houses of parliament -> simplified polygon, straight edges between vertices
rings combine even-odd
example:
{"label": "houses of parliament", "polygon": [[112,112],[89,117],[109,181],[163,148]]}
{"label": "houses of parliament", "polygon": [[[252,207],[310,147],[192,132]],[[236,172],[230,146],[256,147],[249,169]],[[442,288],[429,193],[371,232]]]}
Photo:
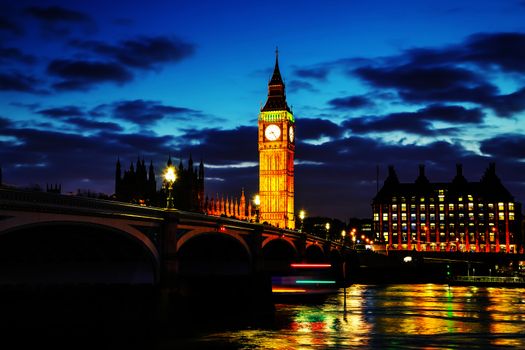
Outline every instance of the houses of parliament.
{"label": "houses of parliament", "polygon": [[[174,206],[181,210],[204,213],[210,215],[233,217],[243,220],[251,219],[254,211],[251,202],[247,201],[243,189],[239,198],[227,197],[216,195],[215,199],[204,195],[204,164],[202,160],[198,166],[195,166],[191,155],[185,168],[181,158],[177,170],[177,180],[173,185]],[[117,159],[115,175],[115,190],[114,199],[139,205],[163,207],[166,203],[167,193],[167,184],[163,181],[158,191],[154,164],[150,161],[148,169],[144,160],[139,157],[135,163],[131,162],[129,168],[123,171],[120,159]],[[166,163],[166,167],[174,166],[170,155]]]}

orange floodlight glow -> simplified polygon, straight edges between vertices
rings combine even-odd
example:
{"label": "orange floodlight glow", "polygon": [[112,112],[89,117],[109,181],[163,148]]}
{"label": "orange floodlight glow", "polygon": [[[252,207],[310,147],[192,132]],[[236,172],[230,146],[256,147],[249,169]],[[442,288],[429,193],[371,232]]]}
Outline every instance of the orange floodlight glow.
{"label": "orange floodlight glow", "polygon": [[290,265],[293,268],[329,268],[333,265],[329,264],[310,264],[302,263],[304,264],[298,263],[294,263]]}

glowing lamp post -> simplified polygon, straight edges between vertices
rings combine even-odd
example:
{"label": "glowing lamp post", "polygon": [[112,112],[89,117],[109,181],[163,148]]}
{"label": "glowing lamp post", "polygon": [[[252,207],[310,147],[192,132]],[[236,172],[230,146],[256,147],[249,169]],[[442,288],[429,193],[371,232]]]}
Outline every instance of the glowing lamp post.
{"label": "glowing lamp post", "polygon": [[167,205],[167,209],[174,209],[173,196],[173,185],[176,180],[177,176],[176,177],[175,169],[173,166],[169,166],[166,170],[164,174],[164,178],[168,185]]}
{"label": "glowing lamp post", "polygon": [[300,224],[300,232],[304,231],[303,230],[303,224],[305,216],[306,215],[304,210],[300,210],[299,214]]}
{"label": "glowing lamp post", "polygon": [[327,234],[326,239],[328,239],[329,238],[330,224],[328,221],[325,225],[326,231],[326,236]]}
{"label": "glowing lamp post", "polygon": [[344,230],[343,229],[341,233],[342,241],[344,244],[346,233],[346,231]]}
{"label": "glowing lamp post", "polygon": [[256,222],[258,223],[260,219],[259,217],[260,213],[260,196],[257,194],[256,196],[255,194],[254,201],[256,213]]}

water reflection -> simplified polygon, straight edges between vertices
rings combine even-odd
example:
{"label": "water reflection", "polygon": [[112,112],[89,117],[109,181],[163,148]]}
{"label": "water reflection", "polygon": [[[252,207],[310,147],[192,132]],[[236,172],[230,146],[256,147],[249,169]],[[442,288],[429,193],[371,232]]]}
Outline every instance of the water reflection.
{"label": "water reflection", "polygon": [[525,348],[525,289],[483,288],[426,284],[424,285],[407,285],[373,286],[355,285],[347,290],[347,307],[344,311],[343,291],[329,298],[323,303],[316,305],[276,305],[277,311],[275,322],[271,327],[235,330],[210,334],[205,338],[208,343],[226,343],[237,349],[252,349],[256,348],[275,349],[339,349],[356,347],[371,348],[407,348],[430,349],[457,348],[480,349],[503,347]]}

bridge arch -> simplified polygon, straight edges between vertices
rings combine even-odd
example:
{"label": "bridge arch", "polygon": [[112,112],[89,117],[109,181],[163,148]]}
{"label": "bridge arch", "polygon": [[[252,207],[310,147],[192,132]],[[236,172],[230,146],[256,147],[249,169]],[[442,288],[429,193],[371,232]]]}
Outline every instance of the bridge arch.
{"label": "bridge arch", "polygon": [[231,242],[235,241],[243,247],[245,252],[248,256],[251,262],[252,257],[252,253],[250,247],[242,236],[236,233],[232,232],[219,232],[215,231],[194,229],[180,237],[177,242],[177,247],[176,251],[179,252],[186,245],[193,240],[197,238],[200,240],[203,236],[206,237],[216,236],[225,238]]}
{"label": "bridge arch", "polygon": [[322,262],[326,261],[326,256],[324,251],[322,247],[318,244],[311,244],[306,247],[305,254],[305,260],[309,262]]}
{"label": "bridge arch", "polygon": [[38,283],[86,283],[90,284],[105,283],[143,283],[153,284],[158,282],[160,266],[159,253],[153,242],[144,234],[135,228],[127,230],[90,221],[62,220],[38,220],[39,216],[35,216],[35,220],[24,220],[25,224],[11,225],[0,232],[0,259],[11,261],[10,271],[3,271],[3,282]]}
{"label": "bridge arch", "polygon": [[287,270],[292,262],[297,261],[299,257],[298,251],[294,242],[294,241],[287,237],[274,237],[270,236],[263,241],[262,248],[262,258],[265,270],[270,272],[273,271],[280,271]]}

